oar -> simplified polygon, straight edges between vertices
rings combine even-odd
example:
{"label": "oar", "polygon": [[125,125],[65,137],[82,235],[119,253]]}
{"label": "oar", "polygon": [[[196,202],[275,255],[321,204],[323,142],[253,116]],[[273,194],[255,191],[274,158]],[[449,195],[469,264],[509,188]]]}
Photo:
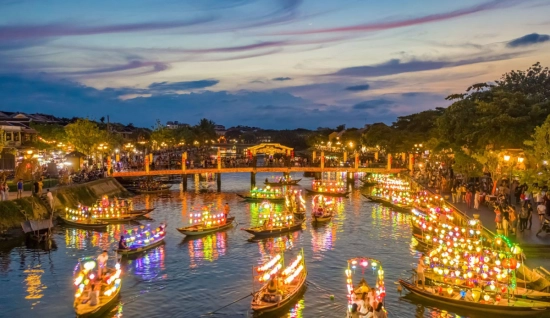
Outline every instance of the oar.
{"label": "oar", "polygon": [[249,294],[241,298],[230,303],[229,304],[219,308],[214,311],[213,311],[201,316],[209,315],[212,315],[223,309],[228,307],[233,304],[238,302],[253,295],[252,293]]}

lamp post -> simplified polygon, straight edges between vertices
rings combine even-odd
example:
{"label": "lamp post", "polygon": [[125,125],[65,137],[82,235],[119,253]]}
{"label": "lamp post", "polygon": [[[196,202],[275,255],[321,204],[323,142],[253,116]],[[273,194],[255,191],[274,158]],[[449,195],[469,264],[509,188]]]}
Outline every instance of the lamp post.
{"label": "lamp post", "polygon": [[[512,202],[512,195],[511,191],[513,172],[513,164],[510,164],[510,168],[509,187],[509,192],[510,190],[509,198],[511,204]],[[504,155],[504,157],[503,158],[505,162],[510,162],[511,158],[511,156],[509,155]],[[523,157],[519,156],[518,157],[516,162],[520,164],[523,163],[524,159]]]}

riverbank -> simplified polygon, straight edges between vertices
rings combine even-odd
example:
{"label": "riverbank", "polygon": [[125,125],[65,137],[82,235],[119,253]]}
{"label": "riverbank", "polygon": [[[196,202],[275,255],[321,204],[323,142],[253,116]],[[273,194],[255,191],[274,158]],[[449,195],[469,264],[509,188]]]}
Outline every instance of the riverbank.
{"label": "riverbank", "polygon": [[[82,184],[77,184],[59,187],[52,189],[54,200],[54,218],[57,211],[61,211],[67,207],[74,207],[79,204],[90,205],[94,203],[104,195],[111,196],[119,196],[126,197],[131,195],[124,187],[113,178],[105,178]],[[43,219],[49,217],[49,212],[44,201],[37,197],[24,193],[24,198],[0,202],[0,230],[12,233],[14,229],[19,229],[20,223],[28,219],[31,220]]]}

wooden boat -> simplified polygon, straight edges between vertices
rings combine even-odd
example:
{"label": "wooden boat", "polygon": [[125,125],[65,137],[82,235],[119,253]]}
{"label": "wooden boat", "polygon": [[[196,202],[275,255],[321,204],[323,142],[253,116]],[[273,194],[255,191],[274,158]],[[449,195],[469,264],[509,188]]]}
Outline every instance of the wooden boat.
{"label": "wooden boat", "polygon": [[166,188],[162,187],[164,188],[148,190],[146,189],[137,189],[133,190],[137,193],[142,194],[152,194],[163,193],[167,193],[171,191],[170,188]]}
{"label": "wooden boat", "polygon": [[105,217],[101,216],[95,217],[95,219],[101,221],[111,223],[115,223],[126,222],[134,220],[149,213],[150,212],[146,210],[139,213],[125,214],[121,214],[120,216],[116,217]]}
{"label": "wooden boat", "polygon": [[396,212],[411,213],[413,207],[404,205],[398,203],[394,203],[390,201],[380,197],[368,195],[363,194],[363,196],[373,202],[382,204],[383,205],[391,208]]}
{"label": "wooden boat", "polygon": [[482,314],[487,313],[504,315],[505,316],[536,316],[540,317],[550,312],[550,303],[538,301],[522,299],[509,300],[502,298],[497,304],[474,302],[460,299],[460,293],[453,291],[453,295],[457,294],[457,296],[451,297],[444,296],[434,293],[434,289],[430,287],[426,287],[426,289],[420,288],[400,278],[399,284],[409,291],[417,296],[430,301],[451,307],[459,308],[468,310],[468,312],[478,312]]}
{"label": "wooden boat", "polygon": [[281,203],[285,201],[285,198],[283,197],[268,198],[254,197],[250,196],[246,196],[239,194],[236,195],[247,201],[252,202],[261,202],[266,201],[278,203]]}
{"label": "wooden boat", "polygon": [[215,232],[223,230],[232,227],[235,217],[227,217],[226,223],[219,225],[215,226],[205,227],[204,224],[197,224],[187,227],[177,228],[178,231],[184,235],[191,236],[196,236]]}
{"label": "wooden boat", "polygon": [[109,224],[109,223],[95,219],[87,220],[89,219],[77,220],[72,220],[65,217],[59,216],[60,219],[67,225],[71,226],[85,229],[98,230],[104,230]]}
{"label": "wooden boat", "polygon": [[257,237],[266,237],[275,236],[279,234],[296,231],[301,229],[304,222],[304,220],[298,220],[290,226],[284,227],[274,227],[270,229],[263,228],[265,226],[260,226],[249,228],[241,229]]}
{"label": "wooden boat", "polygon": [[138,254],[154,248],[164,244],[164,236],[160,238],[155,242],[151,244],[138,246],[138,247],[126,249],[117,249],[117,253],[127,256],[132,255]]}
{"label": "wooden boat", "polygon": [[150,213],[156,209],[154,208],[148,208],[150,209],[146,209],[132,210],[125,213],[131,215],[135,214],[139,214],[140,216],[144,215],[144,211],[146,215],[147,214]]}
{"label": "wooden boat", "polygon": [[[253,298],[251,304],[252,310],[256,313],[263,313],[274,312],[279,310],[298,298],[305,285],[307,274],[307,270],[305,264],[305,258],[302,251],[298,256],[282,273],[283,278],[280,279],[282,282],[275,293],[269,291],[269,284],[266,284],[253,294]],[[284,274],[288,271],[287,275]]]}
{"label": "wooden boat", "polygon": [[361,180],[363,188],[364,187],[372,187],[377,185],[378,183],[379,182],[365,181]]}
{"label": "wooden boat", "polygon": [[273,187],[282,186],[290,186],[297,185],[301,180],[302,179],[298,179],[294,180],[289,180],[281,182],[264,182],[265,185],[268,185]]}
{"label": "wooden boat", "polygon": [[321,195],[335,197],[347,197],[350,193],[350,191],[340,192],[332,192],[326,191],[328,192],[322,191],[316,191],[308,189],[305,190],[310,194],[317,195]]}
{"label": "wooden boat", "polygon": [[294,217],[299,220],[302,220],[306,218],[306,212],[304,211],[301,211],[297,212],[293,212]]}
{"label": "wooden boat", "polygon": [[[347,260],[347,267],[345,271],[346,277],[348,308],[348,313],[351,313],[352,304],[355,302],[358,296],[360,297],[364,294],[374,295],[375,299],[373,300],[379,303],[384,303],[386,292],[384,281],[384,270],[381,262],[375,259],[368,257],[356,257]],[[375,276],[375,281],[371,282],[372,286],[371,288],[364,276],[370,272]],[[362,278],[355,286],[353,276],[361,273]],[[367,270],[372,268],[372,272]],[[373,294],[369,294],[372,290]]]}
{"label": "wooden boat", "polygon": [[312,223],[316,224],[320,224],[325,223],[331,221],[333,217],[332,213],[328,214],[325,214],[321,216],[318,216],[312,215]]}
{"label": "wooden boat", "polygon": [[102,286],[99,293],[99,300],[97,305],[91,306],[89,302],[83,303],[81,297],[85,297],[83,289],[82,289],[84,285],[89,283],[87,278],[91,275],[94,275],[93,272],[97,267],[95,259],[91,258],[85,258],[84,260],[79,262],[80,266],[77,266],[77,270],[75,273],[75,279],[74,284],[78,287],[75,295],[74,308],[77,317],[101,317],[117,303],[121,288],[121,275],[120,264],[117,263],[115,267],[107,269],[107,274],[102,282]]}

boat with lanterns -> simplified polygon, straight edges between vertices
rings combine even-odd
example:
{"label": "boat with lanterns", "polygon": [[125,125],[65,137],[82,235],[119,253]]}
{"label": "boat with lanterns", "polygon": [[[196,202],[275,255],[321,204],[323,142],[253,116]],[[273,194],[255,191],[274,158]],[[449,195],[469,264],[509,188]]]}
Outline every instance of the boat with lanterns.
{"label": "boat with lanterns", "polygon": [[[77,317],[98,317],[102,316],[117,303],[118,297],[120,293],[122,283],[120,263],[116,263],[113,267],[107,267],[100,277],[98,270],[100,269],[96,259],[92,257],[80,258],[73,273],[74,279],[73,281],[76,288],[75,297],[73,306]],[[91,297],[94,292],[98,295],[96,304],[92,304]]]}
{"label": "boat with lanterns", "polygon": [[227,216],[222,212],[213,212],[211,206],[203,206],[200,211],[192,211],[190,214],[190,226],[178,228],[176,229],[182,234],[188,236],[196,236],[215,232],[224,230],[232,227],[235,217],[231,217]]}
{"label": "boat with lanterns", "polygon": [[[345,271],[346,279],[348,306],[348,314],[352,313],[352,307],[354,303],[358,305],[358,311],[362,314],[367,314],[367,304],[376,309],[376,304],[380,303],[384,304],[384,301],[386,293],[384,282],[384,272],[381,261],[368,257],[356,257],[347,260],[347,267]],[[375,277],[374,285],[370,286],[364,275],[372,270]],[[360,272],[361,276],[361,280],[355,285],[353,281],[353,277],[356,272]]]}
{"label": "boat with lanterns", "polygon": [[154,248],[164,243],[165,234],[165,224],[160,224],[156,229],[151,229],[151,225],[149,224],[135,227],[130,229],[126,229],[125,234],[125,240],[127,248],[123,249],[120,248],[116,250],[119,254],[128,256],[138,254]]}
{"label": "boat with lanterns", "polygon": [[133,191],[140,194],[147,194],[166,193],[170,192],[170,188],[173,186],[169,184],[165,184],[157,180],[151,179],[152,178],[140,181],[138,185]]}
{"label": "boat with lanterns", "polygon": [[293,213],[296,218],[300,219],[304,219],[306,215],[306,210],[305,201],[302,195],[302,190],[295,189],[294,190],[290,189],[285,194],[285,207],[289,213]]}
{"label": "boat with lanterns", "polygon": [[373,202],[379,203],[390,208],[395,211],[398,212],[410,213],[413,207],[412,204],[413,200],[410,191],[410,187],[408,183],[398,179],[388,179],[381,183],[373,189],[369,195],[362,195]]}
{"label": "boat with lanterns", "polygon": [[320,224],[325,223],[331,221],[334,216],[335,212],[335,198],[327,197],[322,195],[318,195],[313,198],[313,207],[311,217],[312,215],[312,223],[316,224]]}
{"label": "boat with lanterns", "polygon": [[266,188],[259,188],[255,187],[250,191],[250,195],[246,195],[236,194],[240,197],[250,202],[260,202],[267,201],[281,203],[285,202],[285,197],[283,192],[279,189],[273,188],[269,186],[264,187]]}
{"label": "boat with lanterns", "polygon": [[284,267],[284,260],[282,254],[277,254],[268,262],[254,269],[254,279],[259,281],[264,284],[259,290],[253,292],[253,298],[251,304],[252,310],[257,313],[263,313],[274,312],[281,309],[295,301],[304,289],[307,275],[307,270],[303,250],[290,262],[288,266]]}
{"label": "boat with lanterns", "polygon": [[259,218],[261,225],[253,227],[241,229],[257,237],[266,237],[275,236],[284,233],[300,230],[305,220],[295,219],[293,215],[285,211],[281,212],[276,211],[271,203],[266,201],[261,204]]}
{"label": "boat with lanterns", "polygon": [[266,178],[264,182],[266,186],[276,187],[287,186],[293,186],[298,184],[301,180],[302,179],[297,179],[293,180],[290,176],[286,177],[281,177],[276,180],[278,181],[270,181]]}
{"label": "boat with lanterns", "polygon": [[336,197],[347,197],[351,191],[346,191],[345,183],[341,181],[314,180],[312,183],[312,190],[306,189],[308,193],[316,195],[322,195]]}
{"label": "boat with lanterns", "polygon": [[75,227],[92,230],[105,230],[109,224],[109,223],[92,218],[91,213],[83,209],[78,209],[78,210],[66,208],[64,216],[59,216],[63,223],[70,226]]}
{"label": "boat with lanterns", "polygon": [[66,214],[78,216],[87,215],[91,216],[91,219],[109,223],[117,223],[135,220],[153,211],[155,209],[150,209],[134,210],[132,200],[120,200],[116,198],[110,201],[106,195],[100,200],[99,200],[92,206],[79,205],[76,209],[66,209]]}

